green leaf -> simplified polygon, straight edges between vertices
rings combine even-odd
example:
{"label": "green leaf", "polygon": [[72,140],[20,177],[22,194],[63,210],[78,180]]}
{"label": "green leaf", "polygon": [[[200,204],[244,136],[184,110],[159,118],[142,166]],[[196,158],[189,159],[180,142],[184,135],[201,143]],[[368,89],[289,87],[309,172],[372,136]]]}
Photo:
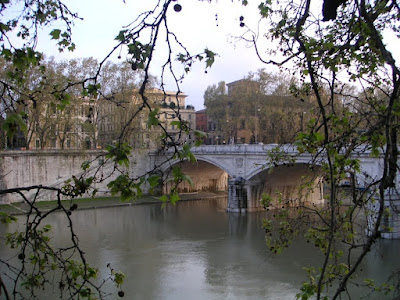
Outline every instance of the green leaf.
{"label": "green leaf", "polygon": [[90,161],[86,161],[82,163],[81,168],[85,171],[90,168]]}
{"label": "green leaf", "polygon": [[148,120],[147,123],[148,127],[155,126],[159,125],[159,119],[157,117],[158,113],[158,109],[154,109],[154,110],[150,112],[148,116]]}
{"label": "green leaf", "polygon": [[168,196],[167,195],[163,195],[160,197],[159,198],[163,203],[167,203],[168,201]]}
{"label": "green leaf", "polygon": [[16,222],[17,220],[17,218],[4,212],[1,212],[0,210],[0,222],[4,224],[8,224],[12,222]]}
{"label": "green leaf", "polygon": [[59,29],[55,29],[50,32],[51,39],[58,40],[60,38],[61,30]]}
{"label": "green leaf", "polygon": [[160,176],[156,175],[152,175],[154,176],[150,176],[147,180],[151,188],[153,188],[159,185]]}
{"label": "green leaf", "polygon": [[115,270],[113,274],[114,276],[114,282],[116,283],[117,287],[119,287],[123,284],[125,276],[127,276],[124,273],[120,272],[115,272]]}
{"label": "green leaf", "polygon": [[5,130],[8,137],[11,138],[20,131],[25,132],[27,131],[27,127],[26,123],[24,119],[27,115],[23,112],[19,113],[12,113],[8,115],[2,126],[3,130]]}
{"label": "green leaf", "polygon": [[0,31],[2,32],[6,32],[11,30],[11,29],[7,24],[1,23],[0,24]]}
{"label": "green leaf", "polygon": [[114,146],[115,145],[108,145],[105,149],[109,152],[106,154],[106,158],[110,158],[120,165],[124,165],[129,168],[129,156],[132,150],[132,148],[128,143],[124,142],[125,143],[118,144]]}
{"label": "green leaf", "polygon": [[213,52],[207,49],[205,49],[206,59],[206,68],[211,67],[215,61],[215,59],[216,53]]}
{"label": "green leaf", "polygon": [[171,204],[176,204],[176,201],[177,203],[180,199],[179,194],[177,192],[173,192],[175,193],[171,194],[170,199]]}
{"label": "green leaf", "polygon": [[70,105],[70,101],[72,100],[72,95],[68,93],[64,93],[58,98],[60,99],[60,103],[57,104],[57,109],[63,111],[66,107]]}
{"label": "green leaf", "polygon": [[121,30],[115,39],[116,40],[123,42],[126,40],[125,35],[125,33],[129,30]]}

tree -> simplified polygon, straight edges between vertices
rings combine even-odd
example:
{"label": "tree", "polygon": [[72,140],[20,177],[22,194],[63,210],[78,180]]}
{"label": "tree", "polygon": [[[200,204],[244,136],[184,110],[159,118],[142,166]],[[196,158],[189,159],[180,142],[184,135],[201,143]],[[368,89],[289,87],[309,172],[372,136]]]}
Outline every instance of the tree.
{"label": "tree", "polygon": [[204,93],[204,104],[207,108],[212,102],[217,101],[218,101],[220,96],[226,95],[227,91],[226,90],[226,85],[224,81],[222,81],[218,83],[218,85],[215,84],[211,86],[207,87],[206,91]]}
{"label": "tree", "polygon": [[302,126],[312,117],[311,108],[315,106],[310,98],[299,94],[295,95],[291,95],[291,90],[295,89],[297,82],[292,78],[288,78],[283,74],[268,73],[264,70],[258,70],[257,73],[251,73],[244,79],[228,84],[229,93],[227,94],[224,87],[221,89],[214,85],[208,87],[204,95],[204,102],[207,107],[207,114],[217,125],[218,129],[224,137],[225,140],[234,133],[235,138],[243,138],[247,142],[279,143],[280,144],[294,142],[295,136],[299,131],[303,131]]}
{"label": "tree", "polygon": [[[9,68],[0,80],[0,105],[3,129],[11,140],[20,132],[28,133],[26,119],[28,114],[35,120],[33,113],[24,109],[36,106],[49,113],[49,120],[57,119],[59,125],[67,126],[59,118],[68,115],[68,108],[76,109],[73,99],[101,100],[121,107],[130,95],[125,93],[135,84],[136,73],[140,74],[137,86],[140,102],[121,126],[116,143],[106,146],[106,151],[99,156],[97,168],[108,163],[114,164],[115,179],[107,185],[113,194],[119,194],[122,200],[134,199],[142,194],[143,185],[147,184],[152,191],[161,181],[156,168],[137,178],[130,178],[126,169],[129,165],[129,155],[132,149],[127,142],[132,128],[141,111],[148,111],[147,126],[160,127],[166,140],[174,140],[157,118],[157,108],[153,107],[145,92],[155,80],[149,72],[156,46],[163,40],[170,51],[162,68],[162,78],[170,73],[176,80],[176,90],[180,93],[179,82],[185,74],[178,75],[174,68],[175,54],[184,68],[184,72],[188,72],[195,61],[204,61],[207,69],[213,64],[216,54],[207,49],[200,53],[192,55],[169,29],[166,14],[172,7],[170,0],[155,5],[154,9],[139,15],[136,20],[116,33],[115,47],[111,49],[109,55],[99,62],[92,59],[77,60],[55,65],[63,70],[48,77],[54,67],[46,65],[43,54],[35,50],[39,39],[41,27],[48,32],[60,51],[72,51],[76,48],[71,35],[73,22],[80,18],[77,13],[73,12],[60,0],[34,0],[20,2],[2,1],[0,5],[1,18],[0,23],[1,56]],[[27,225],[25,231],[10,233],[6,238],[6,243],[17,250],[18,261],[14,263],[1,259],[0,263],[7,268],[14,286],[6,287],[0,277],[0,289],[7,299],[14,298],[37,298],[37,291],[48,287],[49,279],[56,275],[59,293],[68,298],[101,298],[105,296],[101,288],[110,280],[120,289],[124,275],[110,268],[110,274],[102,274],[100,282],[95,282],[98,271],[89,265],[77,239],[70,216],[77,207],[73,199],[88,193],[97,193],[91,184],[103,180],[101,176],[89,176],[90,161],[82,165],[83,173],[78,177],[73,177],[61,188],[38,186],[2,189],[0,195],[15,194],[31,208],[24,217]],[[45,224],[47,215],[60,210],[69,221],[70,244],[63,248],[53,248],[49,242],[51,228]],[[42,191],[53,191],[56,195],[57,205],[48,212],[43,212],[35,205]],[[112,53],[119,51],[122,47],[127,50],[123,68],[116,77],[112,74],[116,67],[107,62]],[[175,188],[182,180],[190,180],[180,172],[173,173],[170,195],[164,195],[160,200],[175,202],[180,199]],[[195,160],[188,145],[179,150],[176,144],[174,153],[168,153],[167,162],[175,158]],[[179,116],[175,124],[186,133],[190,130]],[[1,211],[2,222],[13,222],[15,218]],[[83,122],[84,131],[90,131],[91,123]],[[28,191],[36,191],[32,200],[26,196]],[[65,198],[72,199],[69,205],[60,201]],[[94,111],[87,113],[83,114],[92,119]],[[121,298],[124,294],[121,289],[118,293]],[[172,49],[180,51],[173,54]],[[38,114],[36,120],[43,116]],[[60,79],[56,74],[62,74]]]}
{"label": "tree", "polygon": [[[300,1],[262,2],[259,7],[260,13],[271,29],[266,36],[280,45],[280,51],[284,58],[280,61],[276,60],[267,61],[260,57],[265,63],[283,66],[289,63],[299,70],[302,82],[307,85],[318,106],[317,116],[308,123],[308,131],[298,134],[296,143],[300,150],[314,153],[316,158],[323,152],[327,155],[327,163],[323,165],[330,192],[328,196],[329,208],[325,210],[317,210],[312,213],[318,220],[316,227],[307,226],[306,236],[312,239],[326,256],[318,270],[309,269],[309,281],[304,284],[299,297],[305,300],[315,295],[320,300],[330,285],[334,285],[331,297],[336,300],[343,292],[347,293],[350,280],[357,273],[360,263],[379,237],[384,227],[382,220],[385,214],[384,205],[385,193],[398,194],[398,184],[395,180],[398,169],[397,160],[398,154],[397,143],[399,123],[398,118],[400,73],[398,64],[386,46],[385,37],[388,31],[398,34],[398,23],[395,16],[399,14],[398,2],[392,1],[340,1],[331,7],[332,1],[325,0],[323,9],[324,20],[319,12],[314,10],[311,0]],[[342,199],[337,187],[340,180],[349,174],[361,175],[357,160],[351,159],[349,155],[355,149],[364,149],[371,146],[374,153],[383,155],[384,161],[381,176],[362,183],[365,188],[362,193],[357,193],[356,184],[352,185],[352,203],[344,213],[338,213]],[[360,238],[361,233],[356,229],[355,214],[369,210],[368,205],[371,199],[374,194],[380,206],[376,220],[368,237]],[[342,88],[348,80],[356,83],[359,90],[358,94]],[[259,55],[257,36],[250,33],[245,39],[252,42]],[[389,286],[375,287],[368,281],[364,281],[367,288],[390,291]],[[343,247],[347,261],[343,260],[343,265],[338,263],[343,252],[337,248],[339,243]],[[270,245],[276,245],[277,240],[269,239]],[[376,98],[378,90],[382,97]],[[337,109],[344,106],[350,109]]]}

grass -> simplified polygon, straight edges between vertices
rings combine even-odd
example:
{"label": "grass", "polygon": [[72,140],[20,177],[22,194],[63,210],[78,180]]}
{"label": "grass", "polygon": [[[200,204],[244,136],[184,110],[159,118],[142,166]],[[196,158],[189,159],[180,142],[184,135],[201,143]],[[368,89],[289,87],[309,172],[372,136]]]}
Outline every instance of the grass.
{"label": "grass", "polygon": [[[62,200],[63,207],[69,208],[72,204],[76,203],[78,205],[78,209],[90,209],[104,207],[120,206],[136,204],[156,203],[160,203],[161,201],[158,196],[146,195],[134,201],[121,201],[119,197],[109,197],[87,198],[83,198],[68,200]],[[12,215],[24,214],[29,211],[30,208],[28,204],[24,202],[14,202],[16,203],[4,204],[0,204],[0,212],[6,213]],[[194,193],[192,194],[185,194],[181,195],[181,200],[190,200],[212,198],[217,197],[224,194],[208,193]],[[47,211],[53,209],[58,205],[57,201],[40,201],[35,203],[35,205],[39,210],[43,211]]]}

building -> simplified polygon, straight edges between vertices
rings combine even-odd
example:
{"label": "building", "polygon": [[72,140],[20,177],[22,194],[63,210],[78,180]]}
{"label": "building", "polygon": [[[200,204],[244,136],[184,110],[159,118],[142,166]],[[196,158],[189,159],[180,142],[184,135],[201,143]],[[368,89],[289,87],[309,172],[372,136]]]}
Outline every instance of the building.
{"label": "building", "polygon": [[31,104],[25,107],[27,129],[24,135],[24,142],[25,146],[20,149],[93,149],[97,147],[97,137],[98,133],[96,124],[97,112],[97,100],[89,98],[84,98],[78,97],[71,100],[71,104],[62,109],[53,102],[44,100],[36,103],[36,105]]}
{"label": "building", "polygon": [[164,91],[157,89],[149,89],[145,93],[152,111],[156,111],[156,117],[163,128],[159,126],[149,125],[149,108],[144,105],[137,90],[118,93],[111,99],[102,98],[98,99],[77,97],[70,100],[71,104],[62,109],[55,103],[53,98],[25,106],[20,107],[27,115],[26,124],[27,130],[21,130],[15,135],[13,141],[2,138],[4,147],[8,149],[91,149],[105,148],[108,144],[115,144],[122,141],[127,143],[133,147],[152,149],[171,144],[180,145],[187,142],[191,142],[195,140],[193,132],[196,128],[196,113],[194,107],[186,104],[186,94]]}
{"label": "building", "polygon": [[196,130],[202,131],[203,132],[207,132],[207,118],[206,109],[201,109],[203,110],[196,111]]}
{"label": "building", "polygon": [[196,112],[196,130],[202,131],[202,132],[206,133],[206,137],[203,139],[203,143],[209,145],[217,145],[226,143],[221,133],[221,130],[219,130],[217,124],[211,117],[207,115],[207,111],[208,110],[204,109]]}
{"label": "building", "polygon": [[[149,109],[144,107],[140,116],[140,124],[134,138],[135,142],[133,146],[139,148],[158,148],[167,145],[180,145],[187,142],[191,142],[195,140],[192,131],[196,129],[196,113],[194,107],[185,103],[187,94],[160,90],[154,88],[146,91],[145,94],[153,111],[157,110],[156,116],[161,125],[163,126],[164,130],[157,126],[148,126],[148,119]],[[136,90],[133,97],[133,102],[136,107],[142,105],[143,101]]]}
{"label": "building", "polygon": [[242,79],[226,84],[228,88],[228,96],[233,96],[251,94],[260,94],[261,92],[261,87],[259,82],[248,79]]}
{"label": "building", "polygon": [[312,110],[313,104],[311,99],[302,99],[291,96],[267,94],[262,91],[260,83],[247,79],[243,79],[226,84],[228,90],[226,94],[216,95],[214,100],[207,103],[207,109],[206,114],[208,126],[206,131],[209,138],[206,143],[211,144],[232,144],[275,143],[279,144],[290,143],[294,141],[297,134],[302,131],[312,116],[309,112]]}

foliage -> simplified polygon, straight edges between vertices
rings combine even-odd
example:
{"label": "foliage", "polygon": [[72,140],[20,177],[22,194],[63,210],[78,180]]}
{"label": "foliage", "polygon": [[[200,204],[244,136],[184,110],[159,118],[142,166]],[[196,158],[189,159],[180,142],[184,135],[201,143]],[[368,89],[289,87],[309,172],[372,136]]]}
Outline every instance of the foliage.
{"label": "foliage", "polygon": [[[308,281],[303,284],[297,299],[338,299],[344,293],[350,294],[349,287],[351,281],[357,274],[361,262],[385,228],[381,222],[384,215],[384,195],[389,192],[396,193],[395,174],[399,173],[397,143],[399,126],[398,117],[400,74],[398,65],[388,49],[385,37],[389,31],[399,36],[398,3],[385,1],[341,1],[335,7],[328,6],[334,2],[324,1],[324,21],[313,0],[298,1],[263,1],[259,6],[260,13],[268,28],[265,36],[273,43],[279,44],[279,49],[269,51],[281,54],[282,60],[264,60],[259,49],[258,33],[250,31],[244,39],[253,43],[261,60],[267,63],[298,70],[302,82],[289,88],[294,96],[309,95],[315,104],[315,109],[304,130],[297,135],[295,144],[300,153],[307,152],[313,154],[312,164],[322,161],[321,170],[330,190],[327,196],[328,206],[322,208],[301,204],[290,215],[276,216],[276,220],[266,220],[265,230],[281,233],[267,237],[267,242],[276,253],[287,245],[287,239],[295,228],[301,229],[300,233],[322,251],[324,258],[319,268],[307,269]],[[377,178],[362,178],[359,161],[350,157],[352,152],[364,153],[368,150],[373,156],[382,158],[383,164],[381,175]],[[359,216],[368,213],[372,195],[379,198],[380,209],[372,230],[368,236],[364,236]],[[341,180],[348,176],[355,179],[348,194],[344,195],[338,187]],[[265,195],[263,201],[270,206],[270,195]],[[349,81],[357,84],[355,88],[348,87]],[[348,198],[348,205],[343,208],[344,197]],[[373,291],[383,290],[371,285]],[[358,186],[364,187],[359,191]]]}
{"label": "foliage", "polygon": [[[106,296],[99,287],[108,282],[113,282],[119,287],[123,282],[123,273],[113,271],[106,277],[98,278],[99,273],[97,269],[90,266],[87,262],[83,251],[80,247],[71,218],[72,213],[77,209],[77,204],[72,202],[62,204],[61,199],[63,192],[53,189],[57,194],[57,202],[48,210],[42,210],[35,205],[39,192],[30,203],[21,191],[16,189],[15,193],[19,194],[30,204],[30,208],[25,217],[26,227],[21,231],[17,230],[6,234],[5,239],[5,244],[16,251],[17,261],[2,258],[1,263],[11,269],[9,275],[14,284],[7,288],[3,286],[6,299],[11,299],[11,291],[13,298],[21,299],[35,297],[39,291],[46,289],[53,290],[55,284],[60,294],[68,298],[80,298],[93,299]],[[71,238],[69,242],[65,241],[61,243],[52,233],[52,227],[45,223],[48,216],[56,211],[61,212],[63,223],[68,226],[71,233]],[[16,222],[17,218],[5,216],[10,221]],[[34,190],[35,186],[24,190]],[[53,245],[53,241],[57,243],[57,246]],[[43,189],[52,190],[43,186]],[[2,194],[8,191],[1,191]]]}
{"label": "foliage", "polygon": [[[170,8],[171,0],[157,2],[152,10],[140,15],[131,23],[116,34],[115,46],[101,62],[94,59],[75,59],[60,62],[35,50],[39,40],[39,30],[46,30],[59,51],[73,51],[76,47],[72,39],[72,27],[75,20],[81,20],[77,13],[70,11],[62,1],[3,1],[0,5],[1,18],[0,23],[1,56],[0,63],[0,103],[1,125],[8,135],[9,146],[13,147],[12,139],[22,134],[24,142],[19,147],[32,147],[31,140],[39,140],[39,147],[48,147],[48,140],[57,138],[63,148],[73,125],[81,119],[86,120],[79,125],[84,136],[91,135],[91,147],[103,146],[106,150],[93,160],[83,163],[81,173],[66,181],[62,187],[33,186],[2,189],[0,195],[16,195],[31,208],[25,215],[27,227],[23,230],[10,233],[7,238],[7,244],[16,250],[19,260],[0,259],[2,263],[10,273],[6,273],[13,284],[11,288],[3,284],[2,277],[0,288],[7,298],[34,298],[51,283],[57,282],[54,289],[59,295],[70,299],[83,298],[91,299],[107,297],[101,290],[108,281],[114,283],[119,290],[117,296],[124,297],[122,286],[125,275],[109,267],[111,274],[101,274],[88,264],[84,252],[79,243],[70,217],[79,206],[72,202],[69,208],[61,203],[61,198],[71,199],[85,195],[95,195],[97,190],[93,185],[100,182],[107,182],[111,193],[120,196],[122,200],[134,200],[142,194],[144,187],[156,193],[163,180],[169,180],[157,171],[159,166],[137,178],[130,178],[132,139],[142,126],[158,127],[165,140],[175,141],[163,123],[158,120],[157,109],[145,93],[158,82],[149,72],[156,46],[164,40],[170,52],[162,68],[160,87],[168,72],[176,79],[177,96],[180,92],[179,83],[195,61],[201,61],[207,70],[213,65],[217,54],[207,48],[202,52],[192,55],[169,28],[166,16]],[[58,239],[51,235],[51,228],[45,224],[46,217],[54,213],[60,213],[65,217],[72,244],[60,247],[51,244]],[[165,200],[174,203],[180,199],[175,187],[183,180],[191,182],[189,178],[177,167],[171,169],[173,189]],[[185,146],[181,152],[175,144],[170,154],[166,153],[165,165],[173,160],[195,160],[190,148]],[[48,211],[43,211],[36,205],[43,193],[52,192],[58,200],[57,205]],[[180,106],[171,108],[176,112],[178,133],[193,131],[179,115]],[[109,62],[110,55],[125,48],[127,56],[121,63]],[[96,132],[99,122],[112,123],[115,127],[106,134]],[[112,173],[104,176],[100,170],[105,165],[112,165]],[[16,218],[1,212],[1,219],[5,222],[12,222]],[[183,73],[179,75],[175,73],[175,62],[183,66]],[[142,112],[147,114],[147,122],[142,119]]]}
{"label": "foliage", "polygon": [[[92,58],[58,61],[53,57],[41,61],[39,66],[33,67],[26,71],[24,84],[19,87],[20,95],[14,95],[9,93],[3,94],[3,103],[9,103],[9,106],[4,108],[7,117],[2,127],[9,134],[7,143],[1,143],[9,148],[16,148],[12,140],[12,135],[22,133],[25,141],[23,147],[30,149],[43,149],[51,147],[76,149],[86,147],[86,141],[90,141],[90,148],[104,147],[108,144],[119,139],[127,140],[131,138],[132,132],[138,125],[136,121],[125,127],[131,117],[126,111],[133,113],[136,109],[131,100],[134,90],[143,76],[142,72],[133,72],[126,62],[117,63],[109,62],[105,63],[97,77],[97,84],[89,84],[82,89],[82,84],[86,79],[96,75],[99,62]],[[3,65],[0,75],[3,84],[11,87],[15,82],[7,75],[13,66],[2,59]],[[150,85],[156,80],[150,76]],[[110,130],[111,120],[119,120],[113,122],[113,126]],[[19,115],[24,118],[15,118]]]}
{"label": "foliage", "polygon": [[245,142],[252,142],[275,143],[280,144],[293,142],[297,133],[303,131],[306,126],[308,120],[312,118],[313,111],[316,107],[315,102],[308,96],[299,94],[291,96],[291,89],[297,87],[297,83],[293,78],[287,79],[287,75],[283,73],[279,74],[269,73],[262,69],[255,74],[251,73],[244,79],[228,84],[228,93],[226,90],[226,85],[223,81],[216,85],[209,86],[206,90],[204,96],[204,103],[207,108],[207,115],[216,126],[216,134],[221,135],[223,140],[228,140],[230,136],[234,136],[236,140],[246,131],[251,132],[252,140]]}

